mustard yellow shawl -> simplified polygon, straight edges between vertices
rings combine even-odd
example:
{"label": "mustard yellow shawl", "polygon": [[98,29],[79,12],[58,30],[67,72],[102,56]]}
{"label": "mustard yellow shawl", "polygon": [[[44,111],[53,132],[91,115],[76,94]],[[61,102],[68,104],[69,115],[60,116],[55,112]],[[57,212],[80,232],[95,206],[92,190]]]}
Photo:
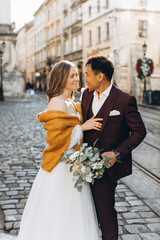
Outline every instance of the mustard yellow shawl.
{"label": "mustard yellow shawl", "polygon": [[[45,111],[38,114],[37,117],[40,122],[45,122],[44,126],[43,126],[45,130],[47,130],[45,137],[48,143],[47,147],[43,150],[41,165],[42,169],[47,170],[45,171],[51,172],[53,168],[57,165],[67,148],[69,144],[73,128],[78,124],[80,125],[81,124],[78,117],[76,116],[70,115],[64,112],[60,111],[52,110],[47,110],[49,111]],[[82,111],[81,106],[79,103],[76,103],[75,105],[74,103],[76,110],[80,113],[81,119],[82,122]],[[76,151],[77,149],[78,151],[82,143],[81,139],[81,144],[75,146]]]}

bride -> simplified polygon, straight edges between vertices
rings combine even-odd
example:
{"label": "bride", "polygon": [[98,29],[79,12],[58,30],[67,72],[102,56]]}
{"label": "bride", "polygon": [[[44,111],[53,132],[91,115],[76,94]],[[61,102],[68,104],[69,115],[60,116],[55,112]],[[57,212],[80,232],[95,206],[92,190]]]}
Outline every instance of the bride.
{"label": "bride", "polygon": [[93,129],[100,131],[102,124],[99,122],[103,120],[92,118],[82,124],[82,114],[80,104],[79,105],[73,102],[71,97],[73,91],[78,89],[79,74],[75,65],[68,61],[62,61],[54,65],[50,75],[49,89],[47,93],[48,97],[48,105],[47,110],[38,114],[38,120],[45,123],[44,127],[47,131],[45,137],[48,142],[48,146],[43,151],[41,163],[41,167],[35,179],[25,207],[20,226],[20,230],[17,240],[99,240],[99,230],[93,201],[89,185],[84,185],[81,193],[74,187],[74,183],[72,180],[72,176],[69,170],[69,166],[62,160],[64,151],[71,152],[78,150],[82,142],[83,135],[83,131]]}

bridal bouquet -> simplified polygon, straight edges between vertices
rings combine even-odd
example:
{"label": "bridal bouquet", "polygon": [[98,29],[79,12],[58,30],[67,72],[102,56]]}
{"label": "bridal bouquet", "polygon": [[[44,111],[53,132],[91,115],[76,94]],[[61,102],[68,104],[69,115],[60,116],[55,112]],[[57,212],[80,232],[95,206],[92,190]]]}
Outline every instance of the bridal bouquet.
{"label": "bridal bouquet", "polygon": [[83,184],[90,183],[94,184],[94,179],[96,178],[100,178],[104,175],[105,169],[110,167],[110,165],[107,161],[107,160],[111,160],[113,158],[102,158],[102,157],[98,148],[94,147],[89,147],[87,143],[83,143],[83,145],[79,148],[81,149],[68,156],[65,152],[65,155],[67,164],[71,164],[70,170],[73,174],[73,181],[75,181],[75,183],[74,187],[78,189],[79,192],[81,192]]}

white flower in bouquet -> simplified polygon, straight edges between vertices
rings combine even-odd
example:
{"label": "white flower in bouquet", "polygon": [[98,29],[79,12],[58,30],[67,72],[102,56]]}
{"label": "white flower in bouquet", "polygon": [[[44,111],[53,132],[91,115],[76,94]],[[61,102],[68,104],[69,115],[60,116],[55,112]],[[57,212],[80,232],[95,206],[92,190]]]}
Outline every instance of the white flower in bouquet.
{"label": "white flower in bouquet", "polygon": [[101,154],[98,148],[94,147],[88,147],[88,143],[83,143],[83,144],[80,148],[80,150],[73,153],[74,154],[69,154],[65,153],[65,157],[67,158],[66,164],[71,164],[70,171],[73,175],[73,181],[75,181],[75,188],[76,188],[81,192],[83,184],[90,183],[94,184],[94,179],[97,178],[101,178],[105,172],[106,168],[110,167],[110,165],[107,161],[107,160],[111,160],[111,158],[102,158]]}
{"label": "white flower in bouquet", "polygon": [[79,156],[80,152],[78,151],[74,152],[71,156],[70,154],[70,158],[71,160],[77,158],[75,157]]}
{"label": "white flower in bouquet", "polygon": [[85,166],[81,167],[82,174],[83,173],[85,173],[86,169],[86,167]]}

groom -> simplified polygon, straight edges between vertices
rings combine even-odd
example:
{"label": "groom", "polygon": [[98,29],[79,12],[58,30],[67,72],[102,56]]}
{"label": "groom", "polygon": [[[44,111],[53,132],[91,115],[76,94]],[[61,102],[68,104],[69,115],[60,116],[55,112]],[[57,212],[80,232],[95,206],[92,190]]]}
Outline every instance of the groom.
{"label": "groom", "polygon": [[[118,232],[117,213],[114,207],[115,201],[115,189],[117,185],[117,181],[121,178],[131,174],[132,172],[132,160],[131,151],[139,145],[146,135],[146,130],[144,124],[138,111],[135,97],[128,94],[115,87],[111,82],[112,76],[114,72],[114,67],[111,61],[107,57],[101,56],[93,57],[88,60],[86,64],[86,70],[85,79],[88,89],[85,90],[82,97],[82,106],[84,122],[89,119],[94,115],[97,118],[103,118],[102,128],[101,131],[91,130],[84,132],[84,142],[88,142],[91,147],[98,138],[96,145],[99,149],[104,149],[104,153],[102,155],[113,159],[109,161],[110,167],[106,171],[102,179],[96,179],[94,184],[92,187],[92,191],[95,202],[98,217],[102,232],[102,240],[118,240]],[[116,160],[119,160],[123,163],[120,163]]]}

